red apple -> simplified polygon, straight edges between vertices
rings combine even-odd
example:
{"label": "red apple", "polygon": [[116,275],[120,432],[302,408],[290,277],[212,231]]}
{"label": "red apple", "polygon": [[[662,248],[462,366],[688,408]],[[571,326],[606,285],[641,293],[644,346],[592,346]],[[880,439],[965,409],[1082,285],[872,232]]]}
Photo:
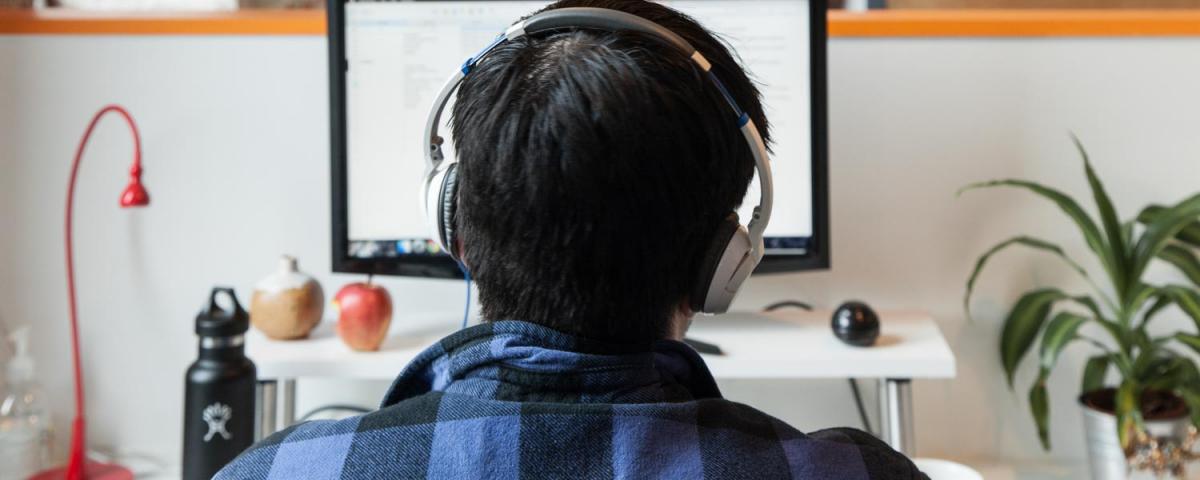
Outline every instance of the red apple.
{"label": "red apple", "polygon": [[340,289],[334,298],[334,305],[339,311],[336,329],[340,337],[351,349],[359,351],[377,351],[387,335],[392,316],[392,308],[390,296],[384,288],[374,284],[357,282],[349,284]]}

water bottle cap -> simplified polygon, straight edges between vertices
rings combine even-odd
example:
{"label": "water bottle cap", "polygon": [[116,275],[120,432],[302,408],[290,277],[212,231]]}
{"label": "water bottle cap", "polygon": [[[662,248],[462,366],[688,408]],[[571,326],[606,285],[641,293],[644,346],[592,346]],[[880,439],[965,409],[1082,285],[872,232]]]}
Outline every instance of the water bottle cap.
{"label": "water bottle cap", "polygon": [[[195,333],[203,337],[226,337],[244,334],[249,328],[249,315],[240,304],[233,289],[228,287],[214,287],[211,292],[209,300],[205,308],[196,316]],[[229,307],[223,309],[216,299],[223,294],[228,299]]]}

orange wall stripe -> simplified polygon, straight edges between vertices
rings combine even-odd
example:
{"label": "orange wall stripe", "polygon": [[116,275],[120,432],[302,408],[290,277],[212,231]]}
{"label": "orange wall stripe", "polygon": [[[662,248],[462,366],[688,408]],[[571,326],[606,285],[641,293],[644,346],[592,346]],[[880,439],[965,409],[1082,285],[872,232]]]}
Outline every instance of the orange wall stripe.
{"label": "orange wall stripe", "polygon": [[[829,11],[829,34],[834,37],[1039,37],[1200,36],[1200,10],[889,10],[858,13],[842,11]],[[325,35],[325,12],[309,10],[252,10],[206,13],[115,13],[0,9],[0,34],[67,35]]]}
{"label": "orange wall stripe", "polygon": [[836,37],[1056,37],[1171,36],[1200,36],[1200,10],[889,10],[864,12],[829,11],[829,35]]}
{"label": "orange wall stripe", "polygon": [[147,13],[70,12],[53,11],[35,12],[28,10],[0,10],[0,34],[71,35],[324,35],[326,30],[324,10],[249,10],[225,12]]}

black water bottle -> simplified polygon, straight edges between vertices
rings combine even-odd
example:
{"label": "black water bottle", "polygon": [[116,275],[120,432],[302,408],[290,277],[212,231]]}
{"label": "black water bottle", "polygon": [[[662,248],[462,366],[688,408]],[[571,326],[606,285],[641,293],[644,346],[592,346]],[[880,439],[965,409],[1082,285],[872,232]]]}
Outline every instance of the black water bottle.
{"label": "black water bottle", "polygon": [[[183,456],[182,471],[184,480],[209,480],[223,467],[253,443],[255,406],[256,368],[244,354],[244,335],[249,327],[249,316],[238,302],[232,288],[215,287],[212,291],[206,307],[196,317],[195,331],[199,338],[199,358],[187,369],[185,390]],[[224,295],[229,304],[223,309],[216,300]]]}

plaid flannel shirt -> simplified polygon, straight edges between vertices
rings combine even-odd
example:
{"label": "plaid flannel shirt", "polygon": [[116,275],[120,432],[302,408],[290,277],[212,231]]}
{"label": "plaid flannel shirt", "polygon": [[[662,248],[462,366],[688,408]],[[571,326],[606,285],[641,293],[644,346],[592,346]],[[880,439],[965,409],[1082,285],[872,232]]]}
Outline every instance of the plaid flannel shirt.
{"label": "plaid flannel shirt", "polygon": [[217,475],[217,480],[270,479],[544,478],[821,479],[926,479],[908,459],[866,433],[851,429],[830,429],[807,435],[752,407],[724,400],[704,362],[692,349],[679,342],[665,341],[641,348],[616,347],[579,339],[527,322],[505,321],[487,323],[454,333],[417,356],[392,385],[378,411],[338,421],[313,421],[292,426],[251,447]]}

